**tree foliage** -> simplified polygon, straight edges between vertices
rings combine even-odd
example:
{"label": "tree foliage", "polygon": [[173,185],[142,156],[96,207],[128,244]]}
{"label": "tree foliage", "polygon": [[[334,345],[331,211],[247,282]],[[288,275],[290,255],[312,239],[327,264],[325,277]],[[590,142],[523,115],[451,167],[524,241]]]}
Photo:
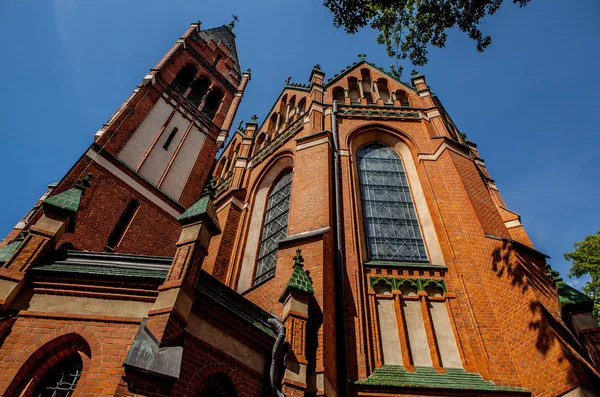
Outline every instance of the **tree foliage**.
{"label": "tree foliage", "polygon": [[600,230],[596,233],[585,237],[583,241],[574,243],[574,251],[564,254],[565,259],[572,263],[572,267],[569,273],[569,277],[574,277],[579,278],[585,275],[589,276],[591,280],[584,285],[583,292],[594,300],[594,314],[598,319],[600,316]]}
{"label": "tree foliage", "polygon": [[[447,30],[455,26],[475,41],[477,50],[483,52],[491,43],[491,37],[483,34],[478,26],[481,19],[496,12],[502,4],[504,0],[324,0],[324,5],[334,13],[334,26],[342,27],[349,33],[356,33],[359,29],[369,25],[380,32],[377,38],[377,42],[386,46],[388,56],[400,59],[409,58],[412,63],[420,66],[427,63],[427,44],[444,48],[447,38]],[[512,0],[521,7],[526,6],[530,0]]]}

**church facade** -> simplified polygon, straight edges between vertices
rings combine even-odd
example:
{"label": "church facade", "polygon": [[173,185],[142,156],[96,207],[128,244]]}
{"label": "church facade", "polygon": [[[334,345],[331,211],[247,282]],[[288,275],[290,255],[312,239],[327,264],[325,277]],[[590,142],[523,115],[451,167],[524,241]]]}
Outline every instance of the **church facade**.
{"label": "church facade", "polygon": [[241,69],[232,24],[207,30],[198,23],[190,27],[94,136],[92,144],[58,184],[54,184],[0,245],[0,392],[5,396],[398,396],[600,396],[600,326],[592,314],[592,300],[566,284],[546,262],[547,256],[534,248],[516,212],[507,208],[474,143],[461,134],[422,74],[404,82],[361,57],[329,80],[316,64],[306,85],[287,80],[266,118],[231,126],[252,73]]}

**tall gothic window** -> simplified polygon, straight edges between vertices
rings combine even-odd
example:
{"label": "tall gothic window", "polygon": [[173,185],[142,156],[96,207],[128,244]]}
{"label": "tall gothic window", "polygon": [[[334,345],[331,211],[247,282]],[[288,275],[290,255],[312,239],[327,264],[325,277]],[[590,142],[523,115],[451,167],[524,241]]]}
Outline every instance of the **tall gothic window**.
{"label": "tall gothic window", "polygon": [[77,383],[81,375],[82,367],[82,361],[78,353],[61,361],[53,367],[41,381],[33,395],[36,397],[70,397],[73,393]]}
{"label": "tall gothic window", "polygon": [[289,172],[282,176],[272,189],[267,201],[266,211],[264,217],[256,272],[254,280],[254,284],[262,282],[275,274],[275,268],[277,260],[278,246],[278,241],[285,237],[287,233],[288,217],[289,211],[292,180],[292,174]]}
{"label": "tall gothic window", "polygon": [[410,261],[424,262],[428,260],[414,205],[402,161],[396,151],[380,144],[372,144],[362,148],[358,154],[359,169],[369,250],[371,260]]}

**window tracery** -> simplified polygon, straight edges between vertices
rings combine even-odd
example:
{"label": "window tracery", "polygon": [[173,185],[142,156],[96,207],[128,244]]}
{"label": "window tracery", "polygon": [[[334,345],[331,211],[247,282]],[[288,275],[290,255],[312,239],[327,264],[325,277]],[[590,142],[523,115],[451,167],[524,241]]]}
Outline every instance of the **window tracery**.
{"label": "window tracery", "polygon": [[370,259],[377,260],[426,262],[428,259],[415,208],[401,158],[392,148],[378,144],[372,144],[362,148],[358,154],[358,163],[363,201],[363,206]]}
{"label": "window tracery", "polygon": [[288,217],[289,213],[292,179],[292,175],[289,171],[281,177],[277,183],[273,186],[272,190],[267,199],[267,206],[264,217],[257,264],[254,281],[254,284],[260,283],[274,275],[277,261],[278,245],[278,241],[286,237],[287,233]]}
{"label": "window tracery", "polygon": [[83,366],[82,359],[77,353],[56,364],[42,379],[33,395],[36,397],[69,397],[73,395],[76,386],[81,374]]}

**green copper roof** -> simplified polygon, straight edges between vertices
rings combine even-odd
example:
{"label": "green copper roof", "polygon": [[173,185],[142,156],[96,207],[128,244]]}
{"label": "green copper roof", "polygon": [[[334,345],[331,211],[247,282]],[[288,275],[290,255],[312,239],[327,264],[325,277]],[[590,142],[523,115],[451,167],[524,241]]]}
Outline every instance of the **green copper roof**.
{"label": "green copper roof", "polygon": [[48,198],[43,202],[44,209],[51,208],[56,209],[73,213],[77,213],[83,191],[77,188],[73,188]]}
{"label": "green copper roof", "polygon": [[179,223],[182,225],[186,225],[197,222],[202,220],[207,222],[213,228],[216,233],[220,232],[219,224],[214,206],[210,194],[205,194],[195,203],[186,210],[178,219]]}
{"label": "green copper roof", "polygon": [[18,240],[20,241],[15,241],[1,248],[0,249],[0,264],[5,264],[8,260],[20,245],[22,241],[23,240]]}
{"label": "green copper roof", "polygon": [[86,177],[77,182],[73,188],[52,196],[44,200],[43,205],[44,210],[57,210],[60,212],[67,212],[72,216],[76,214],[78,210],[81,198],[86,188],[90,186],[89,182],[93,175],[87,173]]}
{"label": "green copper roof", "polygon": [[514,392],[519,393],[529,393],[527,389],[503,386],[496,386],[493,382],[484,380],[478,373],[468,373],[464,369],[454,368],[446,368],[446,374],[438,374],[433,367],[416,367],[416,372],[407,372],[403,366],[395,365],[385,365],[381,368],[377,368],[368,379],[355,381],[356,385],[382,386],[393,387],[411,387],[482,391]]}
{"label": "green copper roof", "polygon": [[298,249],[294,258],[294,266],[292,274],[279,300],[281,302],[283,302],[289,293],[293,291],[299,292],[312,295],[314,291],[311,280],[308,275],[303,268],[303,263],[304,259],[301,255],[301,251],[302,250]]}
{"label": "green copper roof", "polygon": [[591,311],[593,307],[593,301],[591,298],[559,279],[556,283],[557,291],[562,313],[578,310]]}
{"label": "green copper roof", "polygon": [[131,269],[133,268],[103,267],[84,265],[78,265],[62,263],[54,263],[48,265],[35,267],[31,269],[37,272],[63,272],[81,274],[125,277],[150,278],[164,280],[169,270]]}

